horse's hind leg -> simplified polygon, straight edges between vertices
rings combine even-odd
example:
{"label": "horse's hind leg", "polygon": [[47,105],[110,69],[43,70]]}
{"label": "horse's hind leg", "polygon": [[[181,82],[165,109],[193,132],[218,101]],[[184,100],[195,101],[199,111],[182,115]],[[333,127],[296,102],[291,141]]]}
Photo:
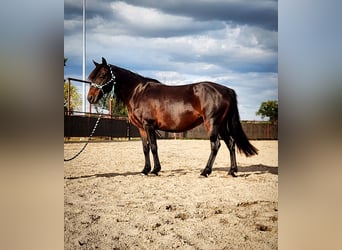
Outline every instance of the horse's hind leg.
{"label": "horse's hind leg", "polygon": [[231,165],[228,173],[234,177],[236,177],[235,172],[236,174],[238,170],[236,160],[235,146],[235,142],[233,138],[230,135],[227,129],[228,128],[223,128],[222,130],[221,128],[220,135],[222,139],[223,139],[229,150],[230,154]]}
{"label": "horse's hind leg", "polygon": [[238,171],[236,160],[235,146],[235,142],[233,138],[230,135],[229,139],[228,144],[226,143],[230,152],[231,166],[229,171],[228,174],[233,175],[231,176],[236,177],[235,173],[239,172]]}
{"label": "horse's hind leg", "polygon": [[212,167],[216,157],[218,151],[220,147],[220,141],[217,134],[216,129],[213,129],[213,130],[210,137],[211,151],[211,153],[208,161],[206,166],[202,172],[201,175],[207,177],[211,174],[212,170]]}

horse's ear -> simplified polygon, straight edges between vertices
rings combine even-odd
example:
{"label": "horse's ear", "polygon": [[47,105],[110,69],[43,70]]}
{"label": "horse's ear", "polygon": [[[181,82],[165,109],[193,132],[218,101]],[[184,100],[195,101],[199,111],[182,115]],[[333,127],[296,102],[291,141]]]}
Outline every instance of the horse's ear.
{"label": "horse's ear", "polygon": [[103,57],[102,58],[102,64],[107,65],[106,59]]}
{"label": "horse's ear", "polygon": [[93,62],[95,65],[95,66],[99,65],[94,59]]}

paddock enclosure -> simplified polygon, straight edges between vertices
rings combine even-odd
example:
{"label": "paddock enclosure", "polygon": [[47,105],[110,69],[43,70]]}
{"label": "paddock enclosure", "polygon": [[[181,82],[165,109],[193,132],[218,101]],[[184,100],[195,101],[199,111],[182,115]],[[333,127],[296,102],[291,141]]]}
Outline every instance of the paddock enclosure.
{"label": "paddock enclosure", "polygon": [[[228,149],[222,144],[213,167],[213,173],[207,178],[201,177],[200,173],[207,161],[210,151],[210,144],[209,140],[193,139],[166,139],[158,141],[158,150],[162,168],[159,176],[150,175],[144,176],[140,175],[144,162],[140,140],[128,140],[101,142],[91,142],[82,154],[74,160],[64,163],[64,236],[65,249],[233,249],[277,249],[278,237],[278,140],[254,140],[250,142],[259,150],[259,154],[248,158],[237,152],[237,162],[239,170],[235,178],[227,175],[230,160]],[[75,154],[84,144],[83,143],[64,143],[64,157],[67,158]]]}

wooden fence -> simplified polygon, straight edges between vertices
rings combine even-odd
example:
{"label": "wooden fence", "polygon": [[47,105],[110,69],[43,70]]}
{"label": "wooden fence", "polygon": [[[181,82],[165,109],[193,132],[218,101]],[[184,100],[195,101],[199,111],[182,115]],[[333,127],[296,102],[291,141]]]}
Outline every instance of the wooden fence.
{"label": "wooden fence", "polygon": [[[258,122],[242,121],[242,127],[246,134],[249,139],[258,140],[278,140],[278,126],[274,124],[263,122]],[[176,133],[161,132],[163,138],[180,138],[203,139],[208,139],[208,135],[203,123],[201,125],[191,130],[181,133],[174,134]]]}
{"label": "wooden fence", "polygon": [[[137,128],[129,123],[127,119],[122,118],[118,119],[108,118],[101,118],[93,136],[96,137],[124,138],[140,137],[140,136]],[[88,137],[92,131],[97,120],[97,117],[77,116],[64,116],[64,137]]]}
{"label": "wooden fence", "polygon": [[[116,138],[125,138],[129,139],[137,137],[140,137],[138,130],[136,127],[129,123],[127,118],[101,118],[97,128],[93,136],[96,137],[106,137],[111,139]],[[85,116],[65,115],[64,118],[64,137],[67,139],[73,137],[88,137],[92,131],[98,117]],[[248,138],[255,140],[278,140],[278,125],[265,122],[256,122],[242,121],[242,126]],[[203,124],[193,129],[182,133],[175,133],[160,131],[158,133],[160,138],[178,138],[201,139],[208,139],[208,136]]]}

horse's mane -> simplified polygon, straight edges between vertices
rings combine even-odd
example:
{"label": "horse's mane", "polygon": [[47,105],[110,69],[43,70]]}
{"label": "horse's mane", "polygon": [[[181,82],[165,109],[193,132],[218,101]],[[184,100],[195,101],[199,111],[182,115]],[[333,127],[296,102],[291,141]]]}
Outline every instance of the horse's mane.
{"label": "horse's mane", "polygon": [[[159,84],[163,84],[161,82],[153,78],[145,77],[139,74],[123,68],[119,67],[115,65],[109,65],[115,69],[114,71],[117,73],[117,77],[121,78],[122,77],[145,84],[152,82]],[[123,99],[121,95],[120,88],[121,87],[120,84],[117,84],[115,90],[114,89],[117,104],[121,104],[123,103]]]}
{"label": "horse's mane", "polygon": [[137,73],[131,71],[114,65],[110,65],[110,66],[115,68],[120,72],[128,76],[129,77],[134,78],[138,78],[144,80],[144,82],[151,82],[151,81],[153,82],[162,84],[161,82],[156,79],[148,77],[145,77]]}

